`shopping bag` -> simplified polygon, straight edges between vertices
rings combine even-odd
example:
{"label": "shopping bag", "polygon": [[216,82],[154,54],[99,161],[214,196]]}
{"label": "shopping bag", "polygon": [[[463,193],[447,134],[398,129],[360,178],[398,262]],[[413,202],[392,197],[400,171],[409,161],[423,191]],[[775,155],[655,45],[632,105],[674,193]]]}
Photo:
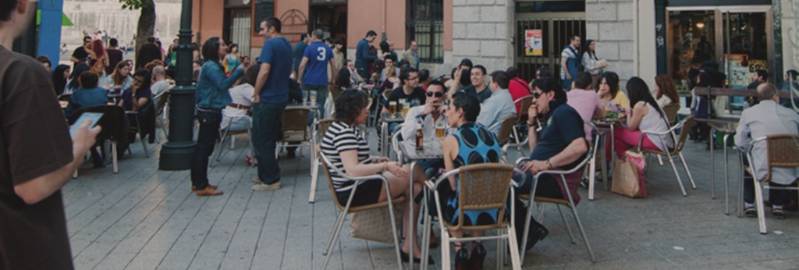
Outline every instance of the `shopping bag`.
{"label": "shopping bag", "polygon": [[618,159],[615,160],[613,166],[613,178],[611,191],[618,194],[633,198],[643,198],[648,196],[646,185],[646,179],[645,172],[646,164],[645,157],[640,153],[632,151],[626,151],[624,158]]}

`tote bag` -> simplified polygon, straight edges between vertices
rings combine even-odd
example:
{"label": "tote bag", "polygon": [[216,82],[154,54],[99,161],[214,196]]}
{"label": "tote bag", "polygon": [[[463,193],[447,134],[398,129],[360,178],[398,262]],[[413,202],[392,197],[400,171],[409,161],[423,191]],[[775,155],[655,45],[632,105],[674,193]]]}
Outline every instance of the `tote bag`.
{"label": "tote bag", "polygon": [[646,185],[646,179],[645,172],[646,162],[643,154],[628,150],[623,159],[616,159],[614,162],[613,171],[612,192],[625,196],[633,198],[644,198],[648,196]]}

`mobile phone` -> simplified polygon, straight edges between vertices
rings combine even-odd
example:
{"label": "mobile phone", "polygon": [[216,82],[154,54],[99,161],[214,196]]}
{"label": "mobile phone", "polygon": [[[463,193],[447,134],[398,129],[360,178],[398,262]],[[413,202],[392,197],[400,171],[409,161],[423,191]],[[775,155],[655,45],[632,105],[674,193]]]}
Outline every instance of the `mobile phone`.
{"label": "mobile phone", "polygon": [[83,122],[88,121],[86,120],[91,121],[89,127],[92,128],[96,126],[103,115],[103,113],[91,112],[86,112],[82,114],[81,114],[79,118],[70,126],[70,136],[73,137],[82,124]]}

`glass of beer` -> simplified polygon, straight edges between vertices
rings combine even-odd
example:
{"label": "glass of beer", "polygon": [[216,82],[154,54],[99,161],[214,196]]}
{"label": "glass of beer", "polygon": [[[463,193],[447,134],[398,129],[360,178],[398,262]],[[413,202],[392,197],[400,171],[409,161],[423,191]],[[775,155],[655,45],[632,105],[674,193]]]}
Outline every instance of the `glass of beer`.
{"label": "glass of beer", "polygon": [[406,115],[410,108],[410,104],[407,102],[403,102],[401,112],[402,117],[404,117]]}
{"label": "glass of beer", "polygon": [[396,113],[397,109],[397,102],[395,101],[390,101],[389,103],[388,110],[389,114],[394,115]]}
{"label": "glass of beer", "polygon": [[446,135],[446,127],[445,122],[443,118],[441,118],[436,122],[435,127],[435,129],[436,137],[440,139],[445,137]]}

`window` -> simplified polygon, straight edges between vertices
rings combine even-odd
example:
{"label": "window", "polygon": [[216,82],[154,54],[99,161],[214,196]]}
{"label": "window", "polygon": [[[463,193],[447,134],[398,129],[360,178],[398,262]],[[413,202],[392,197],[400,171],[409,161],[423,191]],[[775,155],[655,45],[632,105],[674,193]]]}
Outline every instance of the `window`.
{"label": "window", "polygon": [[255,20],[253,20],[253,26],[252,28],[254,33],[258,33],[261,29],[260,28],[260,23],[265,20],[269,18],[274,16],[274,0],[255,0]]}
{"label": "window", "polygon": [[408,35],[409,41],[414,39],[417,43],[420,61],[422,62],[443,63],[443,0],[408,0],[410,8],[407,16],[408,25]]}

